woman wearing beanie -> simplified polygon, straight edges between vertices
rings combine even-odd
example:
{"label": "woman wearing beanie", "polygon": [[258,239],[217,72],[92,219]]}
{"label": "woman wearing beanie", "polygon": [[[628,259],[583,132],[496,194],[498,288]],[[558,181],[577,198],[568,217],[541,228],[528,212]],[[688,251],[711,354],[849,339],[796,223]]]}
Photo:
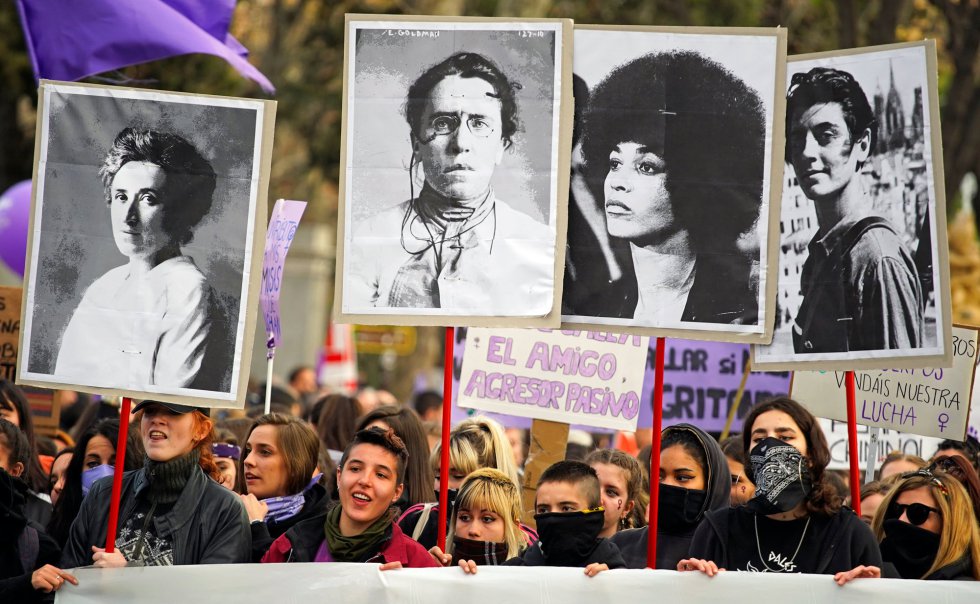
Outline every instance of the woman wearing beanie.
{"label": "woman wearing beanie", "polygon": [[237,496],[217,483],[218,473],[211,450],[214,429],[205,409],[149,400],[140,402],[134,409],[146,455],[144,468],[124,474],[120,499],[119,528],[113,553],[108,553],[101,547],[105,544],[112,485],[111,477],[104,478],[93,485],[74,522],[62,556],[62,567],[69,568],[93,564],[98,567],[145,566],[233,563],[249,561],[250,535],[246,513]]}

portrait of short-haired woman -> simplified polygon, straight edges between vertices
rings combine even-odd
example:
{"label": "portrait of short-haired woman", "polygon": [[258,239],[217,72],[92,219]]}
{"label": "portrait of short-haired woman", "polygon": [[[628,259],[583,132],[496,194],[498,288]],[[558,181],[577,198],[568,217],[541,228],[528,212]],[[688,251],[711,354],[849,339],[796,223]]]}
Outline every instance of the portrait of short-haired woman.
{"label": "portrait of short-haired woman", "polygon": [[585,176],[590,191],[604,211],[605,226],[613,248],[627,249],[621,278],[601,288],[590,284],[586,273],[580,283],[566,283],[566,290],[593,287],[590,297],[575,291],[582,308],[565,308],[563,314],[623,319],[622,324],[676,329],[686,323],[759,325],[759,247],[758,223],[763,205],[764,172],[766,160],[766,114],[758,93],[721,64],[693,51],[647,53],[617,66],[592,88],[579,127]]}
{"label": "portrait of short-haired woman", "polygon": [[204,274],[180,248],[192,240],[195,227],[209,213],[216,184],[216,175],[208,159],[180,134],[158,130],[125,127],[117,136],[99,168],[113,240],[128,262],[105,273],[87,288],[62,337],[55,373],[63,379],[80,378],[93,382],[115,383],[122,371],[134,386],[149,385],[183,388],[217,389],[213,375],[202,371],[208,351],[213,311],[213,294]]}

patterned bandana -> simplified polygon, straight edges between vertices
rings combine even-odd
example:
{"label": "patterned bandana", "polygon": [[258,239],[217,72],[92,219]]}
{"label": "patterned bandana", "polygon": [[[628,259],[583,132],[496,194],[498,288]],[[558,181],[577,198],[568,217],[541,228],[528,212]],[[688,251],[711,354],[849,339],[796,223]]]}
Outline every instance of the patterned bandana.
{"label": "patterned bandana", "polygon": [[754,513],[765,515],[771,515],[790,511],[806,499],[812,489],[812,480],[807,460],[796,448],[777,439],[769,437],[759,442],[750,452],[750,460],[756,486],[756,494],[747,504],[747,508]]}

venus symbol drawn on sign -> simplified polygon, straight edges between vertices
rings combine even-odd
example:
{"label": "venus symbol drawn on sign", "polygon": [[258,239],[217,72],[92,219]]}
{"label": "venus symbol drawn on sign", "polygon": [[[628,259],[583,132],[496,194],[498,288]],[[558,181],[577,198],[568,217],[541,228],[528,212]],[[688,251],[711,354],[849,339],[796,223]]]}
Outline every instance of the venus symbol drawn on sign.
{"label": "venus symbol drawn on sign", "polygon": [[938,425],[941,432],[944,432],[946,426],[950,419],[948,414],[944,412],[938,416]]}

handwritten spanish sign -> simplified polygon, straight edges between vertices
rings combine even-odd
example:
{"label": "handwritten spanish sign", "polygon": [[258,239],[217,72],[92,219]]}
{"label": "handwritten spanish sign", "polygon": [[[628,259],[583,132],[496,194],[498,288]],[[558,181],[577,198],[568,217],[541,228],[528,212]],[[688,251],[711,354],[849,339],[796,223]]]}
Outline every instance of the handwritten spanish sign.
{"label": "handwritten spanish sign", "polygon": [[[893,430],[885,429],[880,432],[877,447],[873,449],[869,425],[857,425],[859,466],[863,468],[867,466],[867,462],[871,454],[876,458],[876,468],[890,452],[898,452],[918,456],[928,460],[935,454],[942,439]],[[820,418],[819,422],[827,439],[831,458],[827,468],[833,470],[850,470],[847,422]]]}
{"label": "handwritten spanish sign", "polygon": [[266,333],[270,339],[269,348],[277,347],[281,341],[281,326],[279,308],[279,299],[282,283],[284,263],[290,246],[294,238],[301,218],[306,206],[306,202],[279,199],[275,204],[266,236],[262,273],[262,282],[260,300],[264,316]]}
{"label": "handwritten spanish sign", "polygon": [[643,370],[648,348],[647,337],[574,330],[470,328],[467,334],[458,397],[459,406],[498,413],[620,430],[635,430],[640,411]]}
{"label": "handwritten spanish sign", "polygon": [[[929,368],[859,371],[855,371],[857,422],[862,425],[873,426],[919,435],[964,440],[967,430],[972,390],[978,354],[978,331],[974,328],[953,327],[953,366],[947,369]],[[818,417],[846,421],[845,372],[825,372],[797,371],[794,375],[791,390],[792,396]]]}
{"label": "handwritten spanish sign", "polygon": [[15,380],[17,359],[18,358],[22,292],[21,288],[0,287],[0,379]]}

